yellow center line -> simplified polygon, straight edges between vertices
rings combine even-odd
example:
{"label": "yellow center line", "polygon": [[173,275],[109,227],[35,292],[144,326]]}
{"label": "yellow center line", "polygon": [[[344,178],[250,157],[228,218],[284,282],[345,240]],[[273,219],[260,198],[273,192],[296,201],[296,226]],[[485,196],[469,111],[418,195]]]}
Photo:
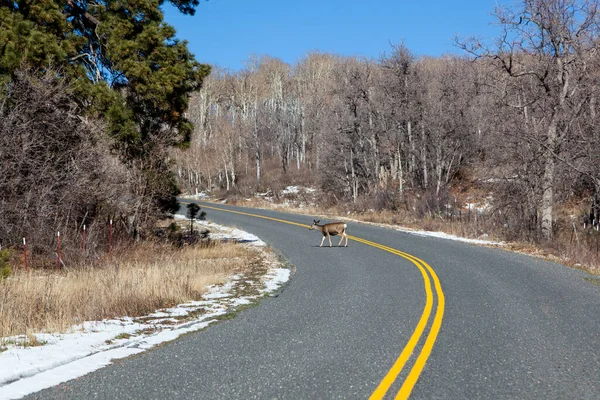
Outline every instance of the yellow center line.
{"label": "yellow center line", "polygon": [[396,250],[360,238],[352,237],[353,240],[381,249],[400,256],[412,262],[419,268],[423,277],[426,296],[426,303],[421,317],[411,337],[398,358],[370,397],[371,400],[382,399],[401,371],[413,352],[419,341],[426,327],[433,305],[433,298],[430,280],[425,270],[419,263]]}
{"label": "yellow center line", "polygon": [[[431,353],[441,327],[445,305],[445,299],[440,282],[434,270],[424,261],[412,255],[384,245],[354,236],[348,235],[349,239],[395,254],[408,260],[418,267],[423,277],[426,299],[426,303],[421,317],[411,337],[398,358],[371,396],[369,400],[382,399],[396,379],[410,357],[421,338],[426,327],[433,307],[433,297],[430,278],[427,272],[432,276],[437,297],[437,304],[435,316],[428,335],[417,359],[395,398],[400,399],[407,399],[415,385]],[[204,208],[264,219],[289,224],[305,228],[309,228],[311,226],[286,220],[250,213],[203,205]],[[188,204],[189,202],[182,201],[181,203]]]}
{"label": "yellow center line", "polygon": [[[436,291],[438,302],[434,319],[425,343],[409,374],[402,385],[395,399],[406,399],[408,398],[422,371],[431,352],[441,326],[445,307],[445,299],[439,279],[433,269],[424,261],[414,256],[395,249],[362,239],[358,240],[356,240],[398,255],[408,259],[418,266],[424,277],[426,287],[427,297],[426,305],[422,317],[409,342],[392,368],[380,384],[380,386],[388,385],[382,394],[379,387],[370,398],[372,399],[378,399],[382,398],[389,387],[393,382],[405,364],[416,344],[412,345],[413,340],[419,340],[424,328],[422,324],[423,319],[427,320],[429,316],[430,308],[428,309],[431,293],[431,288],[429,280],[421,264],[428,270],[433,279]],[[410,353],[404,354],[410,347]]]}
{"label": "yellow center line", "polygon": [[[310,228],[309,225],[302,224],[290,221],[269,217],[256,214],[249,213],[237,211],[216,207],[208,206],[203,204],[202,207],[215,210],[228,212],[236,214],[250,216],[283,223],[294,225],[305,228]],[[184,204],[189,204],[186,202],[182,201],[180,202]]]}

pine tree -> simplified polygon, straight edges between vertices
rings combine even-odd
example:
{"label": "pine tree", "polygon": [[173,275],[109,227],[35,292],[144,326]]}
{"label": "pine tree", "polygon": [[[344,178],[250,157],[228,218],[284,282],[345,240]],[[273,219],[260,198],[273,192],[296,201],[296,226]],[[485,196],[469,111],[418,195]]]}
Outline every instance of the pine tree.
{"label": "pine tree", "polygon": [[[142,171],[146,179],[140,192],[151,201],[146,210],[174,211],[177,203],[174,197],[178,191],[165,157],[167,146],[187,146],[193,126],[184,116],[188,106],[188,95],[199,88],[211,67],[199,63],[189,51],[186,42],[178,40],[174,28],[165,23],[161,7],[164,0],[100,0],[96,1],[76,0],[40,1],[18,0],[3,3],[0,7],[0,84],[10,81],[17,70],[24,68],[43,74],[48,69],[57,70],[77,87],[77,100],[88,114],[104,119],[115,150],[130,167]],[[198,0],[171,0],[171,4],[185,14],[193,15],[198,4]]]}

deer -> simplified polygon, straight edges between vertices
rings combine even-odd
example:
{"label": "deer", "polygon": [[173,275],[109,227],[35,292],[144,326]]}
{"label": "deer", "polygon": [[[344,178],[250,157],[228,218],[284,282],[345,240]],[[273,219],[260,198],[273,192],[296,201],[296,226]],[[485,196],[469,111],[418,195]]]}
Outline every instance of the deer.
{"label": "deer", "polygon": [[343,240],[346,239],[344,248],[348,246],[348,237],[346,233],[347,224],[342,222],[333,222],[319,225],[320,220],[313,220],[313,224],[310,226],[309,230],[317,229],[321,231],[323,235],[322,241],[319,247],[323,247],[322,246],[326,236],[329,241],[330,247],[332,247],[331,236],[341,235],[340,241],[337,246],[340,247]]}

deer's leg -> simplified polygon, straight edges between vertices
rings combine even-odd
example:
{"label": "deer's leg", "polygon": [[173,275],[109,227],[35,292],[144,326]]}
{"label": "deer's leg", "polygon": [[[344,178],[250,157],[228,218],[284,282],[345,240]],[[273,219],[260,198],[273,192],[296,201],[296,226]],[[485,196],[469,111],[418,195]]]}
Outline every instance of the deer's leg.
{"label": "deer's leg", "polygon": [[338,247],[340,247],[343,240],[344,240],[345,232],[342,232],[340,240],[338,244]]}
{"label": "deer's leg", "polygon": [[345,247],[347,247],[348,243],[348,237],[345,231],[344,230],[344,235],[346,239],[345,242]]}
{"label": "deer's leg", "polygon": [[321,242],[320,246],[321,248],[324,241],[325,237],[325,236],[324,234]]}
{"label": "deer's leg", "polygon": [[329,241],[330,247],[332,247],[331,237],[329,233],[327,233],[327,237]]}

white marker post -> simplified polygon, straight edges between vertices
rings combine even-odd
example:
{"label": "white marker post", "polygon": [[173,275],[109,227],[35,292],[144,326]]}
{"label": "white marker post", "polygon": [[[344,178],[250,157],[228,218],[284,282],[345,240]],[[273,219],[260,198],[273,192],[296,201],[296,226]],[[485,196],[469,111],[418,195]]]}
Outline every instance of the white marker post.
{"label": "white marker post", "polygon": [[82,251],[85,256],[86,238],[86,226],[84,223],[83,227],[82,236]]}
{"label": "white marker post", "polygon": [[27,238],[23,237],[24,255],[24,264],[25,270],[27,273],[28,269],[27,256],[27,250],[26,239]]}

